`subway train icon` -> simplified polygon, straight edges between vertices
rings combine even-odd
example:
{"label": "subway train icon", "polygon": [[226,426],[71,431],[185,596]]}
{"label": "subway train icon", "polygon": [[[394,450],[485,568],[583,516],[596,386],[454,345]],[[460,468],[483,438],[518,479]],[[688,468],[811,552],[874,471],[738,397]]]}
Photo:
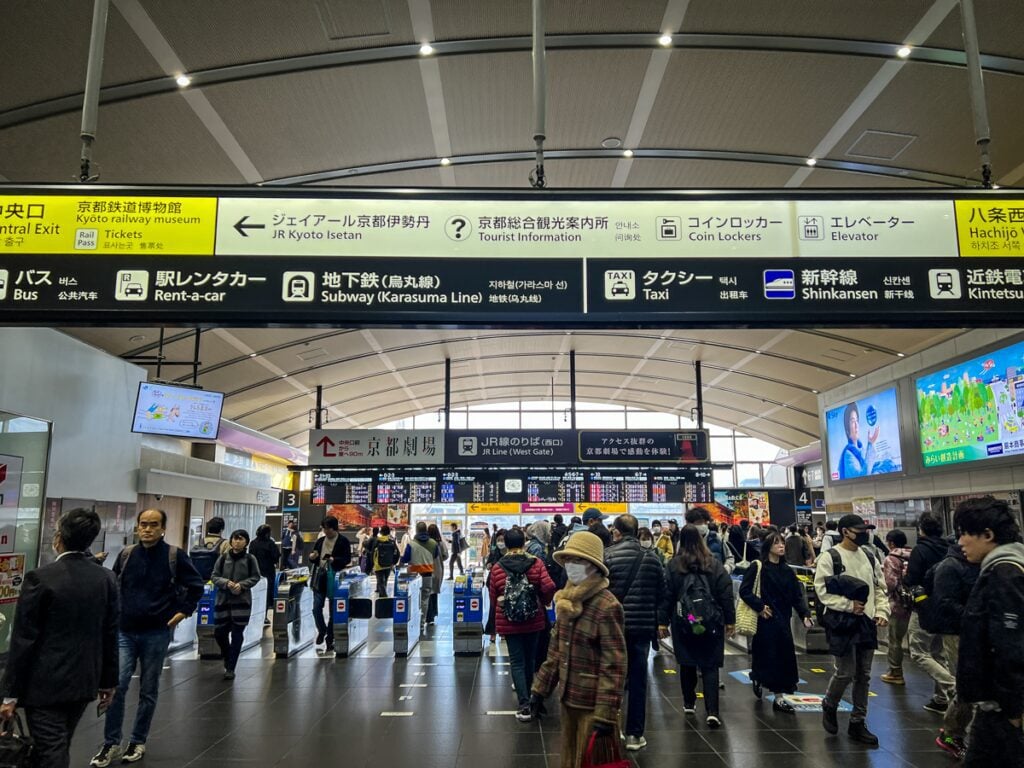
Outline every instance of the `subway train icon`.
{"label": "subway train icon", "polygon": [[768,299],[794,299],[796,294],[795,281],[795,274],[793,270],[777,269],[777,270],[764,270],[764,296]]}

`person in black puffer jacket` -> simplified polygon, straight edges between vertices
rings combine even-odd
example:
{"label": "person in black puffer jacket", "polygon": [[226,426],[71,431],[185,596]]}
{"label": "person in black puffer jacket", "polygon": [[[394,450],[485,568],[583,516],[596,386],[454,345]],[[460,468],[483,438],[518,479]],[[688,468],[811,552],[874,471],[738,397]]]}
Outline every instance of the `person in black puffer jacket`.
{"label": "person in black puffer jacket", "polygon": [[[980,564],[969,562],[959,544],[952,544],[945,558],[935,567],[933,595],[932,620],[936,633],[941,636],[945,656],[950,673],[956,678],[962,617],[980,570]],[[955,755],[959,746],[965,743],[967,730],[973,715],[973,707],[955,694],[949,703],[937,741],[941,747]]]}
{"label": "person in black puffer jacket", "polygon": [[[933,698],[923,706],[927,710],[944,714],[955,690],[955,679],[948,668],[943,653],[942,637],[932,632],[931,612],[935,603],[930,594],[926,600],[915,602],[915,610],[911,616],[908,628],[909,649],[912,660],[917,664],[933,679],[935,685]],[[930,512],[923,512],[918,521],[918,542],[912,550],[904,583],[910,588],[924,587],[929,570],[945,558],[950,542],[943,538],[943,524],[938,515]]]}
{"label": "person in black puffer jacket", "polygon": [[652,641],[657,638],[658,611],[665,587],[665,572],[662,559],[656,550],[642,548],[637,537],[638,521],[633,515],[623,514],[616,519],[613,526],[613,536],[616,540],[605,552],[604,561],[609,570],[609,589],[623,606],[625,617],[625,633],[627,656],[627,683],[628,697],[625,729],[627,750],[637,750],[647,744],[643,736],[645,727],[648,656]]}

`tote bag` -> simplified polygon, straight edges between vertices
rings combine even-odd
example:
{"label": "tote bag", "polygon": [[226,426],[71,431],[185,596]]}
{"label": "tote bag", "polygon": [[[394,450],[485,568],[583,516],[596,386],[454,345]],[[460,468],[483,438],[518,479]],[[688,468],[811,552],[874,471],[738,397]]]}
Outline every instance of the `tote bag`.
{"label": "tote bag", "polygon": [[[737,598],[736,617],[736,633],[743,636],[751,637],[756,634],[758,626],[758,614],[741,598]],[[755,561],[755,566],[757,570],[753,592],[755,596],[761,597],[761,587],[762,565],[761,561]]]}

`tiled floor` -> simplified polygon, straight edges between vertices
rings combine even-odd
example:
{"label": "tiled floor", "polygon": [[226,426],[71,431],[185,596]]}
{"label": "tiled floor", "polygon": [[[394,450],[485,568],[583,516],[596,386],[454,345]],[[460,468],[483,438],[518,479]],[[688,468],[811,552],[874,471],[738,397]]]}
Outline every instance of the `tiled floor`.
{"label": "tiled floor", "polygon": [[[557,714],[538,723],[519,724],[510,713],[516,707],[504,649],[478,657],[453,657],[449,599],[443,599],[440,622],[407,660],[392,658],[385,621],[374,626],[369,645],[348,659],[321,660],[310,649],[289,660],[274,660],[266,647],[248,652],[239,664],[236,681],[222,681],[219,661],[201,661],[189,655],[173,656],[164,672],[158,709],[143,766],[202,768],[206,766],[342,766],[346,768],[558,768],[559,728]],[[845,737],[845,715],[839,737],[824,734],[817,714],[785,715],[773,712],[770,703],[755,701],[750,687],[726,674],[721,706],[724,728],[710,732],[700,718],[685,718],[673,657],[651,654],[646,749],[629,755],[640,768],[749,768],[778,765],[788,768],[930,768],[956,764],[932,744],[941,718],[921,708],[932,692],[928,679],[907,664],[908,686],[894,689],[876,680],[884,670],[884,656],[876,656],[869,724],[882,740],[879,750],[858,746]],[[82,722],[73,745],[72,765],[85,766],[102,738],[102,721],[89,714]],[[831,667],[829,657],[811,656],[799,659],[806,692],[823,692]],[[749,667],[746,656],[734,653],[726,658],[726,672]],[[135,709],[128,707],[126,733]],[[388,716],[381,713],[412,713],[408,716]],[[137,701],[134,687],[128,701]]]}

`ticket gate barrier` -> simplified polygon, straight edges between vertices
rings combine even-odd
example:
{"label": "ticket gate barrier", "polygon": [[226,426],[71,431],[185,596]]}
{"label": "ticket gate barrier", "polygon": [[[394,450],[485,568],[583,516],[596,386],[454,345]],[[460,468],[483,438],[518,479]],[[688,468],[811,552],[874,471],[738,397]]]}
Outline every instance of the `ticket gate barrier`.
{"label": "ticket gate barrier", "polygon": [[489,592],[484,586],[485,574],[483,568],[475,567],[455,579],[453,591],[453,621],[454,655],[463,655],[480,656],[483,650],[483,630],[489,614]]}
{"label": "ticket gate barrier", "polygon": [[370,597],[372,590],[369,577],[357,568],[350,568],[335,575],[337,586],[331,604],[333,619],[334,646],[337,657],[346,658],[367,643],[369,633],[368,621],[373,615],[373,601]]}
{"label": "ticket gate barrier", "polygon": [[[196,633],[198,653],[201,659],[214,659],[222,657],[221,650],[215,639],[215,605],[217,589],[211,581],[204,585],[204,593],[199,602],[196,610],[197,622]],[[262,578],[251,588],[251,611],[249,620],[245,630],[242,648],[243,652],[259,644],[263,637],[266,606],[267,582]]]}
{"label": "ticket gate barrier", "polygon": [[272,629],[274,653],[276,658],[287,658],[312,645],[316,637],[316,628],[312,617],[313,601],[312,591],[308,588],[309,568],[303,567],[277,573],[277,585],[274,602]]}
{"label": "ticket gate barrier", "polygon": [[378,612],[378,618],[384,618],[379,614],[386,611],[387,604],[391,602],[394,652],[395,656],[408,656],[421,639],[423,611],[426,607],[421,605],[421,595],[422,577],[415,573],[403,573],[396,576],[393,602],[383,598],[376,601],[378,607],[384,610]]}

